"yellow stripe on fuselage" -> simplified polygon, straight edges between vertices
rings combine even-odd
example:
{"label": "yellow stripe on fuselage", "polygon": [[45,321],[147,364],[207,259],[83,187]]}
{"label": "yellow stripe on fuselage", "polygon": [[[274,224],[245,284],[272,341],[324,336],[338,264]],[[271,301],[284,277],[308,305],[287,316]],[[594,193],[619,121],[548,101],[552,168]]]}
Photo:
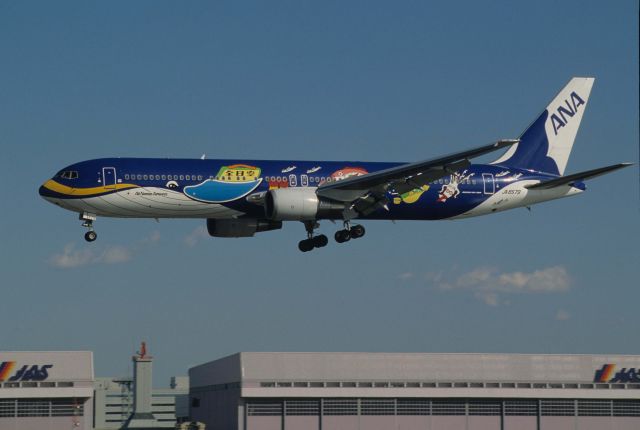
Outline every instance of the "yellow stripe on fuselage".
{"label": "yellow stripe on fuselage", "polygon": [[53,180],[49,180],[42,185],[49,190],[65,195],[72,196],[85,196],[101,194],[108,192],[138,187],[138,185],[132,184],[118,184],[107,186],[108,187],[103,186],[87,188],[75,188],[64,185]]}

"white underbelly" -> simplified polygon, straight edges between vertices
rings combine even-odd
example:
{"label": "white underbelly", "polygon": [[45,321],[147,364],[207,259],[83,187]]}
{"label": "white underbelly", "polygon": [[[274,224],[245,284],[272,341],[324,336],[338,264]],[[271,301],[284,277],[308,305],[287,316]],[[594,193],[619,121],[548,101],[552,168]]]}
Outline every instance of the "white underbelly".
{"label": "white underbelly", "polygon": [[535,190],[531,190],[524,187],[541,182],[537,180],[525,180],[512,183],[504,187],[491,195],[479,205],[472,209],[451,219],[467,218],[520,207],[524,207],[547,201],[579,194],[583,191],[570,186],[562,186],[546,190],[541,189]]}
{"label": "white underbelly", "polygon": [[78,212],[90,212],[99,216],[114,217],[145,218],[229,218],[235,216],[242,215],[242,212],[231,209],[219,204],[206,203],[193,200],[182,193],[164,188],[148,187],[123,190],[109,194],[81,199],[58,199],[58,204],[64,208]]}

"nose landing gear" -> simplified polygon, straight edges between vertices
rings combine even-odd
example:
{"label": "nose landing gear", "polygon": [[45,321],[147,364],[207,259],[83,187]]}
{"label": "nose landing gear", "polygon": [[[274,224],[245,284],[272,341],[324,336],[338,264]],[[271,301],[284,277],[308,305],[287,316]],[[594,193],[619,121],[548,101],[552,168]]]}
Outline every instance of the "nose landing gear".
{"label": "nose landing gear", "polygon": [[93,223],[97,218],[95,214],[84,212],[79,215],[79,219],[83,222],[82,226],[90,230],[86,233],[85,233],[84,237],[87,242],[94,242],[97,238],[97,234],[93,228]]}
{"label": "nose landing gear", "polygon": [[305,221],[304,223],[307,234],[307,239],[300,241],[298,245],[299,250],[303,252],[307,252],[312,250],[315,248],[320,248],[326,246],[328,243],[328,238],[324,235],[320,235],[314,236],[313,231],[320,225],[315,221]]}

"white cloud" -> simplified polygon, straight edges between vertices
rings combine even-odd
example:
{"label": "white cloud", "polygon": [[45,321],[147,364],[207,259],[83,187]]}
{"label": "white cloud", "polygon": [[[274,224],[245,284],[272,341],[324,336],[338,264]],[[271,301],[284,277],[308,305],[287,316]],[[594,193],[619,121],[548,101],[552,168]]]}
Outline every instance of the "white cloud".
{"label": "white cloud", "polygon": [[405,272],[400,274],[399,273],[398,277],[400,280],[407,281],[413,278],[414,277],[414,273],[410,272]]}
{"label": "white cloud", "polygon": [[199,226],[184,238],[184,243],[190,247],[194,247],[198,242],[204,238],[208,237],[208,233],[205,226]]}
{"label": "white cloud", "polygon": [[156,230],[152,232],[151,231],[150,235],[145,238],[141,241],[141,243],[146,244],[154,244],[160,241],[161,236],[159,231]]}
{"label": "white cloud", "polygon": [[102,253],[100,257],[93,261],[95,263],[116,264],[126,262],[132,259],[133,255],[132,251],[126,247],[120,246],[114,246],[108,248]]}
{"label": "white cloud", "polygon": [[72,243],[66,245],[62,251],[62,252],[53,254],[49,259],[49,263],[55,267],[62,268],[74,268],[90,264],[94,257],[92,251],[86,248],[79,250],[74,249],[76,244]]}
{"label": "white cloud", "polygon": [[500,297],[509,294],[556,293],[569,291],[571,281],[569,275],[563,266],[555,266],[534,271],[529,273],[523,272],[500,272],[496,268],[480,267],[451,279],[440,273],[435,274],[431,273],[426,275],[425,279],[442,291],[465,290],[472,292],[478,299],[491,306],[497,306],[501,304],[509,304]]}
{"label": "white cloud", "polygon": [[66,245],[61,252],[57,252],[49,257],[48,263],[54,267],[65,269],[69,269],[76,268],[88,265],[101,264],[121,264],[132,260],[136,254],[140,252],[146,247],[156,244],[160,239],[160,232],[154,231],[148,236],[128,246],[122,245],[110,245],[105,247],[101,247],[96,244],[86,244],[78,249],[75,243],[71,243]]}
{"label": "white cloud", "polygon": [[565,321],[570,319],[572,317],[571,316],[569,312],[563,309],[559,309],[556,314],[555,319],[559,321]]}

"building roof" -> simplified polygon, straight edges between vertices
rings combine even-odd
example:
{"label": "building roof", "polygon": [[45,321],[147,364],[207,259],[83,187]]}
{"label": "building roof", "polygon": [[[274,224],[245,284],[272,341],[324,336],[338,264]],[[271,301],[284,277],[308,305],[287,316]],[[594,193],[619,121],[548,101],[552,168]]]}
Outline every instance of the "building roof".
{"label": "building roof", "polygon": [[640,356],[626,355],[586,355],[524,354],[440,353],[368,353],[330,352],[326,353],[300,352],[242,352],[191,368],[189,372],[192,387],[240,382],[263,381],[428,381],[503,382],[574,382],[578,383],[593,382],[595,372],[606,364],[614,364],[614,369],[631,368],[640,369]]}

